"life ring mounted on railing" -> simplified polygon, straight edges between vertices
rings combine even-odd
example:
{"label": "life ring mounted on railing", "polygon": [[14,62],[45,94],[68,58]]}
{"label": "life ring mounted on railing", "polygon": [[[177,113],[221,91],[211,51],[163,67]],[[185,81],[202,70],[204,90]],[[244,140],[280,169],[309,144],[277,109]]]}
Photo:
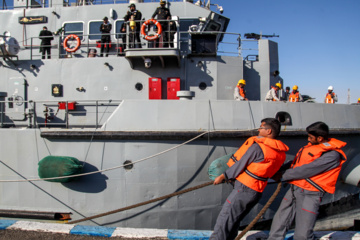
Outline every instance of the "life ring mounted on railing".
{"label": "life ring mounted on railing", "polygon": [[[161,38],[160,37],[162,33],[162,28],[160,23],[154,19],[149,19],[143,23],[141,29],[141,33],[145,39],[149,41],[153,41],[159,38]],[[157,29],[157,33],[153,36],[150,36],[145,33],[145,29],[149,24],[153,24],[156,25]]]}
{"label": "life ring mounted on railing", "polygon": [[[70,52],[74,52],[78,50],[81,44],[80,38],[76,35],[75,34],[71,34],[69,35],[64,39],[63,46],[65,50],[65,51]],[[69,48],[67,45],[67,44],[70,39],[75,39],[76,41],[76,46],[73,48]]]}

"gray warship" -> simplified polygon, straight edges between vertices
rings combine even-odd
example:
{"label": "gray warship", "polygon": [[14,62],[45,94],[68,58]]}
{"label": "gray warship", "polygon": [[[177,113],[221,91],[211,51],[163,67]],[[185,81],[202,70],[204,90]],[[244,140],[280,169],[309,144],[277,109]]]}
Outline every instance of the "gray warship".
{"label": "gray warship", "polygon": [[[212,161],[235,151],[248,137],[256,135],[261,119],[274,116],[282,122],[281,138],[290,148],[286,159],[291,160],[299,148],[307,143],[305,128],[314,121],[324,121],[331,127],[331,135],[348,143],[345,150],[349,160],[343,166],[336,193],[325,197],[318,223],[319,228],[348,227],[359,214],[360,107],[356,105],[311,103],[264,102],[266,92],[277,82],[284,83],[281,78],[277,43],[261,34],[250,34],[248,39],[239,34],[226,32],[230,19],[222,15],[222,8],[218,4],[187,1],[167,1],[166,6],[171,10],[172,20],[177,26],[172,46],[165,47],[164,39],[160,38],[158,47],[151,41],[141,38],[141,48],[134,48],[131,38],[132,30],[130,24],[126,24],[126,33],[120,32],[129,3],[134,3],[142,13],[142,24],[151,17],[160,2],[152,1],[88,0],[80,1],[52,0],[38,2],[34,0],[3,1],[0,10],[0,98],[1,102],[0,157],[0,217],[43,219],[59,221],[77,220],[155,198],[209,181],[207,170]],[[212,229],[222,205],[232,188],[228,185],[212,186],[145,206],[87,221],[81,224],[123,227],[181,229]],[[46,156],[71,156],[81,161],[84,173],[93,173],[65,183],[39,181],[38,164]],[[107,15],[112,25],[109,57],[100,57],[99,47],[101,35],[99,27]],[[51,59],[41,59],[39,33],[43,26],[54,32],[54,39],[51,43]],[[263,198],[242,223],[244,227],[254,218],[276,188],[271,183],[264,193]],[[233,101],[233,91],[239,79],[246,79],[247,101]],[[280,200],[280,195],[263,217],[260,224],[271,220]],[[147,37],[156,35],[159,30],[145,25]]]}

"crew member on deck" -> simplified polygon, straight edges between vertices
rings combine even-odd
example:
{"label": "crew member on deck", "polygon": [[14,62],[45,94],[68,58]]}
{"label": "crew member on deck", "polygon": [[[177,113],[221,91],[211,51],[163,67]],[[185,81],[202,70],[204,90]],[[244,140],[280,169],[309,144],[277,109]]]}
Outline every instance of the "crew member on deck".
{"label": "crew member on deck", "polygon": [[268,178],[272,177],[280,168],[284,162],[286,157],[285,152],[290,149],[281,141],[276,139],[280,132],[281,126],[280,122],[274,118],[266,118],[261,120],[261,124],[258,130],[258,136],[251,137],[232,155],[227,164],[229,168],[214,180],[214,185],[220,184],[224,181],[233,183],[234,188],[226,200],[218,217],[212,234],[209,240],[221,240],[234,239],[237,235],[239,226],[241,221],[254,206],[258,203],[267,184]]}
{"label": "crew member on deck", "polygon": [[303,102],[303,99],[301,95],[298,90],[298,86],[296,85],[293,86],[293,91],[290,93],[288,101],[291,102]]}
{"label": "crew member on deck", "polygon": [[51,41],[54,39],[52,33],[48,30],[46,26],[44,26],[42,31],[40,32],[39,37],[41,40],[40,48],[40,52],[42,52],[42,59],[45,59],[45,52],[47,52],[47,58],[50,59],[51,59]]}
{"label": "crew member on deck", "polygon": [[333,104],[338,101],[338,97],[337,96],[333,91],[333,86],[329,86],[328,89],[328,93],[326,94],[324,102],[327,103]]}
{"label": "crew member on deck", "polygon": [[111,37],[110,32],[112,28],[112,24],[109,22],[107,17],[104,17],[103,20],[104,21],[101,25],[100,27],[101,37],[101,52],[100,57],[103,57],[103,54],[105,46],[106,44],[106,56],[107,58],[108,54],[110,46],[109,46],[111,41]]}
{"label": "crew member on deck", "polygon": [[174,21],[170,21],[171,19],[170,15],[169,17],[168,15],[167,20],[169,20],[169,31],[168,38],[170,42],[170,48],[174,48],[174,41],[175,35],[177,31],[177,29],[176,22]]}
{"label": "crew member on deck", "polygon": [[[159,22],[162,28],[163,46],[165,48],[167,48],[169,45],[168,33],[169,33],[168,25],[166,20],[167,20],[169,16],[171,20],[171,14],[169,9],[165,7],[166,2],[163,0],[161,0],[160,3],[160,7],[158,7],[155,11],[152,16],[152,20],[153,19],[157,16],[157,20],[160,20],[160,22]],[[156,47],[159,47],[159,39],[157,39],[156,42]]]}
{"label": "crew member on deck", "polygon": [[276,83],[274,88],[273,85],[270,90],[268,92],[265,98],[265,101],[280,101],[279,96],[279,91],[282,87],[281,83]]}
{"label": "crew member on deck", "polygon": [[[136,45],[136,48],[141,48],[140,31],[141,26],[140,25],[140,21],[142,17],[142,13],[138,10],[136,10],[136,5],[132,3],[129,7],[131,11],[127,11],[126,15],[124,17],[125,22],[130,21],[130,34],[135,35],[135,37],[132,37],[132,41],[130,43],[130,48],[131,48],[135,47],[135,39],[137,43]],[[135,26],[131,25],[134,23],[131,21],[135,21]]]}
{"label": "crew member on deck", "polygon": [[359,97],[357,103],[360,103],[360,99]]}
{"label": "crew member on deck", "polygon": [[285,90],[285,92],[282,98],[280,99],[283,101],[288,101],[289,99],[290,92],[290,88],[288,85]]}
{"label": "crew member on deck", "polygon": [[239,80],[237,85],[234,90],[234,99],[239,101],[243,101],[248,100],[246,97],[246,93],[245,89],[246,81],[244,79],[240,79],[242,80]]}
{"label": "crew member on deck", "polygon": [[[290,188],[285,195],[273,219],[271,228],[268,240],[281,240],[285,238],[285,235],[291,226],[295,218],[295,228],[294,239],[314,239],[314,235],[313,230],[321,201],[325,193],[334,194],[336,182],[343,164],[346,160],[346,154],[341,150],[347,143],[336,139],[328,137],[329,133],[329,128],[324,122],[315,122],[306,128],[309,143],[299,150],[291,164],[291,167],[283,173],[282,180],[290,183]],[[273,179],[276,180],[280,179],[282,173],[277,173]],[[282,168],[286,169],[289,164],[285,164]]]}

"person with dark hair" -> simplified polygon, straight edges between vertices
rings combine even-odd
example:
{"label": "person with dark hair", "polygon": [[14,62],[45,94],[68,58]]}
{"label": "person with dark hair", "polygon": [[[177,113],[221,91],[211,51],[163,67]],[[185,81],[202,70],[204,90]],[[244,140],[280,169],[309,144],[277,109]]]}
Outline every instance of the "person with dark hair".
{"label": "person with dark hair", "polygon": [[285,91],[282,98],[280,99],[283,101],[288,101],[289,100],[290,92],[290,88],[288,85],[285,89]]}
{"label": "person with dark hair", "polygon": [[109,22],[107,17],[103,17],[103,22],[100,27],[101,37],[101,42],[100,57],[103,57],[104,48],[106,47],[106,57],[107,57],[109,52],[111,40],[110,32],[112,28],[112,24]]}
{"label": "person with dark hair", "polygon": [[279,121],[273,118],[266,118],[261,120],[261,124],[258,130],[258,136],[251,137],[232,155],[227,164],[230,168],[214,180],[214,185],[220,184],[224,181],[232,183],[234,188],[226,200],[218,217],[212,234],[210,239],[234,239],[237,235],[239,226],[241,221],[256,204],[258,203],[267,184],[268,178],[272,177],[280,168],[284,162],[286,157],[285,152],[290,149],[281,141],[276,139],[280,133],[281,125]]}
{"label": "person with dark hair", "polygon": [[167,20],[169,20],[169,31],[168,36],[170,48],[174,48],[174,41],[175,35],[177,31],[177,27],[175,21],[170,21],[171,19],[170,15],[169,17],[168,15]]}
{"label": "person with dark hair", "polygon": [[[151,18],[154,19],[157,15],[157,20],[160,20],[160,22],[159,22],[162,28],[163,46],[165,48],[167,48],[169,46],[169,42],[168,35],[169,31],[168,26],[169,26],[166,20],[167,20],[169,16],[171,20],[171,14],[169,8],[167,8],[165,7],[166,3],[164,0],[161,0],[160,3],[160,7],[157,8],[153,14]],[[157,39],[156,42],[156,47],[159,47],[159,39]]]}
{"label": "person with dark hair", "polygon": [[[314,239],[313,229],[317,218],[319,206],[322,198],[325,193],[334,194],[336,182],[342,166],[346,159],[345,153],[341,150],[347,143],[333,138],[329,138],[329,127],[323,122],[315,122],[306,128],[309,143],[299,150],[293,161],[291,163],[291,167],[283,173],[282,180],[291,184],[289,189],[282,201],[279,208],[274,216],[268,240],[277,240],[284,239],[286,234],[295,218],[295,228],[294,239]],[[276,176],[275,180],[280,179],[281,173]]]}
{"label": "person with dark hair", "polygon": [[129,38],[130,46],[130,48],[134,48],[135,46],[135,38],[137,43],[136,46],[136,48],[141,48],[140,31],[140,21],[142,17],[142,13],[138,10],[136,9],[136,5],[133,3],[129,5],[130,11],[127,11],[126,15],[124,17],[124,21],[128,22],[129,20],[130,22],[130,28],[131,42]]}
{"label": "person with dark hair", "polygon": [[47,58],[50,59],[51,59],[51,41],[54,39],[52,33],[48,30],[46,26],[44,26],[42,31],[40,32],[39,37],[41,40],[40,48],[40,52],[42,52],[42,59],[45,59],[45,52],[47,52]]}

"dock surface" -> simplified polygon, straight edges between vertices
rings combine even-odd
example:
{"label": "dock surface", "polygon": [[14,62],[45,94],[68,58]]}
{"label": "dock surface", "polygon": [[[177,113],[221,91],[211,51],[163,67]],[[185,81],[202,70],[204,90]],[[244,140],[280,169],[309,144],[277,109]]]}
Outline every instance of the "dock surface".
{"label": "dock surface", "polygon": [[[13,240],[21,239],[28,240],[32,239],[41,240],[41,239],[78,240],[109,239],[130,240],[151,239],[155,240],[174,239],[183,239],[204,240],[208,239],[213,231],[189,230],[153,229],[123,228],[110,227],[77,225],[71,224],[50,223],[27,221],[21,221],[0,219],[0,240]],[[347,240],[360,240],[360,232],[356,231],[319,231],[314,233],[317,240],[332,240],[336,239]],[[268,231],[250,231],[241,239],[252,240],[265,240],[268,236]],[[293,240],[293,232],[289,232],[286,236],[286,240]]]}

